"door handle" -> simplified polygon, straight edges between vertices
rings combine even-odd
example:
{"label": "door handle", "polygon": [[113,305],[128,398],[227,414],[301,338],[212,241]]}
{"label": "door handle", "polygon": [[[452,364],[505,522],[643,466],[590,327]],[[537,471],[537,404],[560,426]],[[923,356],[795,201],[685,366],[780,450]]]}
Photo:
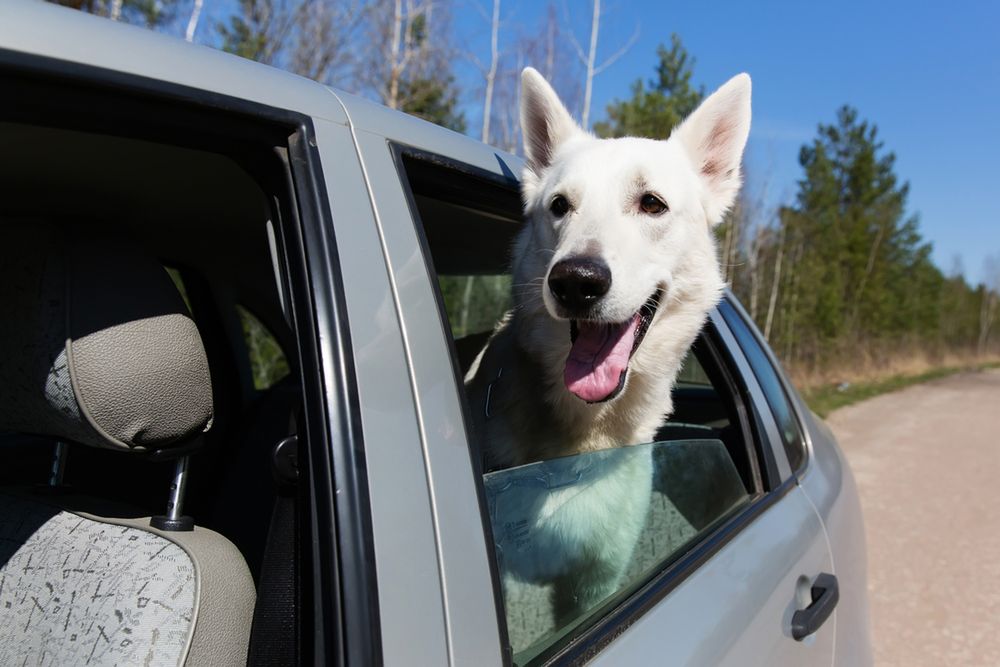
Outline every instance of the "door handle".
{"label": "door handle", "polygon": [[812,601],[807,608],[798,610],[793,614],[791,626],[793,639],[799,641],[816,632],[832,613],[839,600],[839,591],[837,579],[833,574],[822,573],[817,576],[811,587],[811,595]]}

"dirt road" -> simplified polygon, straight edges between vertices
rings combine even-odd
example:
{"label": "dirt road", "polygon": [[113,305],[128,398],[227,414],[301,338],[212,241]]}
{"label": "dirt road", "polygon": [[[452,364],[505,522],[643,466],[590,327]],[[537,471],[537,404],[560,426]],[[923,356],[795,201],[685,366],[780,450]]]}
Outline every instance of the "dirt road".
{"label": "dirt road", "polygon": [[886,395],[836,411],[827,420],[845,450],[859,486],[866,524],[871,607],[876,666],[1000,666],[1000,370],[953,376]]}

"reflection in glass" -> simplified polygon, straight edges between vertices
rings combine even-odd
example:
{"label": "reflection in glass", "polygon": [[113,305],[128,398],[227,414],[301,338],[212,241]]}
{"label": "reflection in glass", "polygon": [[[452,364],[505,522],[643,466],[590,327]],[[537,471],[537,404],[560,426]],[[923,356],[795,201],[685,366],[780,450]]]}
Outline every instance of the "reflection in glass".
{"label": "reflection in glass", "polygon": [[503,583],[508,632],[516,664],[525,664],[589,617],[590,613],[613,596],[641,585],[648,577],[680,556],[700,534],[750,498],[724,444],[717,438],[660,442],[593,452],[488,473],[484,481],[497,558]]}

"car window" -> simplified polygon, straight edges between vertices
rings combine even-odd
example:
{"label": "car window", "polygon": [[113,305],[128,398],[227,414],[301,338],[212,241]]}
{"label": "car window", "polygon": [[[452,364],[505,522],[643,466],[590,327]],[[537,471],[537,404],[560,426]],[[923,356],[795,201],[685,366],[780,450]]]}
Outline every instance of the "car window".
{"label": "car window", "polygon": [[777,371],[758,340],[742,317],[728,301],[723,301],[719,309],[737,340],[749,363],[778,425],[783,447],[787,455],[792,472],[798,470],[805,461],[805,445],[801,429]]}
{"label": "car window", "polygon": [[237,311],[239,315],[243,332],[252,373],[254,388],[259,391],[263,391],[274,385],[289,374],[289,365],[285,354],[274,335],[263,324],[259,319],[243,306],[237,305]]}
{"label": "car window", "polygon": [[[507,631],[516,664],[527,664],[568,635],[597,609],[634,590],[685,552],[727,515],[751,500],[723,443],[717,439],[707,438],[665,441],[606,450],[540,462],[490,473],[484,479],[497,561],[502,577]],[[593,556],[576,548],[591,541],[589,533],[579,537],[578,545],[571,536],[561,535],[558,518],[546,520],[572,504],[605,505],[589,514],[591,521],[581,532],[626,533],[627,539],[605,545],[610,553]],[[608,492],[599,483],[608,469],[627,471],[618,477],[645,488],[642,495],[607,503]],[[572,591],[588,591],[580,605],[560,599],[543,580],[547,578],[570,580]],[[596,569],[615,568],[614,577],[594,577]],[[553,514],[536,511],[539,506],[553,508]]]}
{"label": "car window", "polygon": [[[692,550],[761,494],[756,449],[742,410],[742,398],[709,329],[688,352],[672,394],[662,396],[664,415],[674,411],[648,442],[620,442],[609,448],[507,467],[482,457],[485,447],[471,421],[466,431],[473,455],[480,463],[486,531],[492,542],[507,640],[515,664],[538,664],[551,658],[565,645],[597,625],[621,603]],[[501,217],[496,192],[483,200],[495,203],[492,211],[475,210],[475,181],[459,188],[460,174],[446,172],[439,164],[427,166],[404,162],[423,233],[425,258],[437,279],[444,329],[451,334],[458,377],[466,377],[497,325],[506,319],[510,304],[509,252],[520,224],[520,199],[517,189],[507,187],[508,213]],[[465,395],[467,414],[485,409]],[[447,186],[433,187],[433,172],[438,170]],[[452,190],[472,199],[450,200]]]}
{"label": "car window", "polygon": [[193,313],[193,311],[188,294],[186,285],[185,285],[179,269],[165,265],[165,269],[170,277],[181,296],[189,313]]}
{"label": "car window", "polygon": [[459,339],[471,335],[492,331],[497,321],[498,314],[506,312],[510,306],[510,276],[505,274],[492,275],[444,275],[439,277],[439,285],[453,338]]}

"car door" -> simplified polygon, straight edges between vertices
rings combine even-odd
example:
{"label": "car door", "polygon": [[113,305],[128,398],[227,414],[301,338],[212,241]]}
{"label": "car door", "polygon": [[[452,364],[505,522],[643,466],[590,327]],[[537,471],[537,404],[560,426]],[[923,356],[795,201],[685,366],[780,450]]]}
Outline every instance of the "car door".
{"label": "car door", "polygon": [[[730,354],[729,361],[749,391],[753,410],[764,429],[761,435],[776,458],[780,483],[747,509],[740,526],[733,526],[730,535],[717,535],[715,539],[728,541],[702,559],[691,562],[688,573],[677,572],[678,582],[671,591],[668,583],[660,600],[596,657],[595,664],[618,665],[647,663],[651,655],[664,665],[830,665],[833,661],[835,619],[831,617],[815,633],[797,641],[792,635],[792,616],[812,603],[812,587],[820,573],[835,574],[825,531],[811,502],[791,473],[774,418],[761,387],[727,324],[717,310],[710,319]],[[710,542],[705,550],[713,551]]]}
{"label": "car door", "polygon": [[[793,477],[784,454],[777,458],[778,432],[760,389],[725,322],[715,314],[692,353],[681,396],[674,397],[679,416],[647,448],[655,460],[674,460],[690,451],[702,452],[691,469],[717,471],[707,478],[688,480],[687,492],[660,498],[662,525],[644,526],[642,544],[652,549],[641,561],[633,559],[620,587],[578,617],[557,626],[546,608],[546,587],[519,583],[501,553],[524,536],[505,531],[497,507],[512,499],[509,489],[530,488],[532,493],[548,492],[533,480],[565,477],[554,463],[546,470],[485,471],[469,426],[470,409],[461,381],[469,362],[507,306],[509,245],[520,222],[519,161],[468,139],[344,98],[376,213],[419,422],[441,588],[440,599],[424,601],[428,609],[441,610],[447,627],[447,661],[453,664],[561,664],[591,659],[611,665],[634,664],[751,664],[828,665],[832,662],[833,622],[801,642],[792,638],[792,615],[809,604],[813,579],[833,569],[821,522]],[[384,605],[410,591],[379,588]],[[591,462],[583,458],[566,469],[587,468]],[[713,502],[720,487],[727,502]]]}

